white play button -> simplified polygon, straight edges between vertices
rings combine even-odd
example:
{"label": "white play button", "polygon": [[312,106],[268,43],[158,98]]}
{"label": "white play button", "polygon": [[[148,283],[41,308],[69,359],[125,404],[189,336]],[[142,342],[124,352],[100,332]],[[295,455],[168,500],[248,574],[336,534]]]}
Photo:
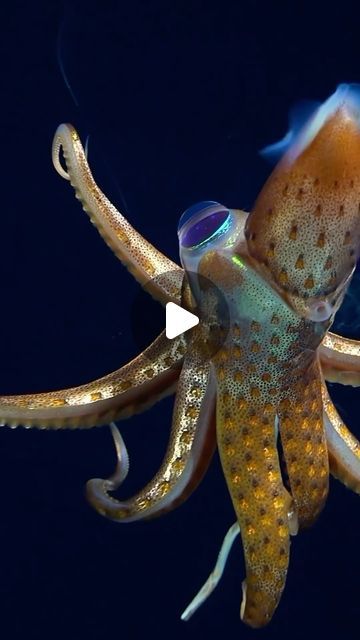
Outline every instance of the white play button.
{"label": "white play button", "polygon": [[199,323],[199,318],[194,314],[171,302],[166,304],[166,336],[168,339],[172,339],[192,328]]}

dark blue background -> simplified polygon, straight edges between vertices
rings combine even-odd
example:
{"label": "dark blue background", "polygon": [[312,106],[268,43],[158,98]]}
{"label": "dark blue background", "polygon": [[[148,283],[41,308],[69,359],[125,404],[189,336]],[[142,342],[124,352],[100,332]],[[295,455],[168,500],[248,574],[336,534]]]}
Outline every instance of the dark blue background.
{"label": "dark blue background", "polygon": [[[89,160],[99,184],[142,234],[177,261],[176,223],[183,210],[198,200],[213,199],[234,207],[249,208],[270,169],[257,150],[284,135],[290,105],[302,98],[326,99],[339,82],[360,81],[360,45],[357,13],[346,3],[335,4],[275,2],[173,2],[125,2],[14,2],[1,10],[1,120],[1,249],[0,253],[1,305],[1,394],[38,391],[80,384],[117,368],[138,352],[131,335],[131,307],[139,288],[92,228],[69,187],[54,171],[49,154],[53,134],[60,121],[73,122],[84,140],[89,135]],[[155,522],[118,525],[101,518],[86,504],[82,490],[88,477],[109,475],[115,459],[108,429],[55,433],[3,429],[0,433],[0,632],[3,638],[70,639],[215,638],[232,635],[247,639],[257,633],[240,624],[239,608],[244,570],[240,545],[233,551],[220,587],[189,623],[181,623],[179,615],[210,572],[223,536],[234,517],[217,456],[200,488],[183,507]],[[360,607],[360,499],[333,480],[328,503],[317,525],[293,540],[291,561],[285,593],[272,623],[258,634],[270,639],[311,637],[321,631],[326,636],[357,638]],[[172,398],[121,425],[133,466],[123,494],[130,495],[150,478],[161,461],[169,432]],[[332,387],[333,394],[353,432],[360,435],[358,390]],[[343,334],[360,337],[356,281],[339,321]],[[58,53],[77,102],[77,107],[60,73]]]}

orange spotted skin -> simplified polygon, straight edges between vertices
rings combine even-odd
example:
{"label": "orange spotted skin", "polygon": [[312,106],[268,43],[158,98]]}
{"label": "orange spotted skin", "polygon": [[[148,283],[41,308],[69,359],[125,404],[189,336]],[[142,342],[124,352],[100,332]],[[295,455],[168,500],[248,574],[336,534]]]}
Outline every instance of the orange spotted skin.
{"label": "orange spotted skin", "polygon": [[293,162],[287,153],[264,186],[247,221],[246,232],[250,254],[268,268],[271,278],[286,292],[302,299],[329,295],[345,282],[354,267],[359,254],[360,240],[359,212],[360,204],[360,134],[358,124],[349,117],[345,108],[340,108],[325,124],[311,143]]}
{"label": "orange spotted skin", "polygon": [[281,440],[292,494],[296,508],[299,525],[303,527],[311,525],[319,514],[325,502],[328,491],[329,464],[325,434],[323,426],[323,411],[319,365],[315,360],[292,385],[290,393],[279,404],[279,416]]}
{"label": "orange spotted skin", "polygon": [[[217,376],[217,439],[224,473],[239,523],[243,544],[247,572],[246,587],[246,600],[242,613],[243,621],[254,627],[262,626],[269,621],[279,601],[285,582],[289,558],[289,512],[295,510],[300,526],[306,526],[312,523],[323,507],[328,492],[328,456],[322,421],[322,403],[320,377],[316,350],[326,329],[326,323],[321,327],[313,322],[300,318],[250,265],[246,256],[222,256],[209,252],[204,257],[199,266],[200,273],[214,282],[224,292],[231,315],[231,326],[226,342],[213,359]],[[279,429],[291,487],[292,500],[283,484],[277,446],[276,419],[279,423]]]}

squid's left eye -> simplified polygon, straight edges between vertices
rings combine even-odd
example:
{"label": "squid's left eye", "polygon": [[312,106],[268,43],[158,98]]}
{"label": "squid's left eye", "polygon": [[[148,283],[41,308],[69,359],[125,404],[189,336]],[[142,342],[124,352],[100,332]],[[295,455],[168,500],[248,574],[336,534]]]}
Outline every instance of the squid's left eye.
{"label": "squid's left eye", "polygon": [[209,249],[225,249],[233,245],[237,234],[237,219],[233,212],[217,202],[210,201],[206,201],[197,204],[186,210],[181,217],[178,226],[178,233],[180,248],[180,255],[183,266],[187,269],[195,269],[202,255]]}
{"label": "squid's left eye", "polygon": [[230,211],[218,203],[209,201],[199,203],[186,210],[180,219],[178,229],[180,243],[183,248],[191,250],[195,250],[221,238],[229,231],[232,221]]}

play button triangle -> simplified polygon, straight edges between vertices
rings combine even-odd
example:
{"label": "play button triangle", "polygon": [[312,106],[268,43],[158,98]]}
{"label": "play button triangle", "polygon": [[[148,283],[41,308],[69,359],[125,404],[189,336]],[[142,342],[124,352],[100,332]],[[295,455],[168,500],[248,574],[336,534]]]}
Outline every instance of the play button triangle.
{"label": "play button triangle", "polygon": [[168,339],[172,339],[194,327],[199,323],[199,318],[194,314],[171,302],[166,304],[166,336]]}

